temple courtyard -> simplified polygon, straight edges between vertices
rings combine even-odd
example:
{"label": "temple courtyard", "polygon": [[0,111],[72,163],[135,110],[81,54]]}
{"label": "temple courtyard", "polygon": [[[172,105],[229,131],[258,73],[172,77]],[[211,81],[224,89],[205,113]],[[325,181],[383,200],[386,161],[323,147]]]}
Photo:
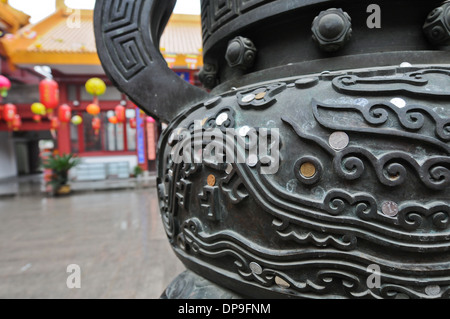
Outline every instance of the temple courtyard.
{"label": "temple courtyard", "polygon": [[89,298],[98,299],[124,298],[151,299],[159,298],[169,283],[185,269],[171,249],[163,228],[159,214],[158,201],[155,187],[137,189],[79,192],[66,197],[57,198],[44,195],[38,191],[0,198],[0,298],[79,299]]}

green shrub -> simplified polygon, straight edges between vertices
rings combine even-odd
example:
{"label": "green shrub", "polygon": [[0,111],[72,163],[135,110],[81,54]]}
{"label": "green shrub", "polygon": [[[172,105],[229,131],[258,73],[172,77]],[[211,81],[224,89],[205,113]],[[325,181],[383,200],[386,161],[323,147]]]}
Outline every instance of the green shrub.
{"label": "green shrub", "polygon": [[69,170],[75,167],[80,163],[80,159],[75,156],[76,155],[70,154],[66,154],[62,156],[56,155],[50,156],[43,164],[44,168],[52,170],[52,174],[51,179],[47,184],[52,186],[53,190],[55,191],[68,183],[68,176]]}

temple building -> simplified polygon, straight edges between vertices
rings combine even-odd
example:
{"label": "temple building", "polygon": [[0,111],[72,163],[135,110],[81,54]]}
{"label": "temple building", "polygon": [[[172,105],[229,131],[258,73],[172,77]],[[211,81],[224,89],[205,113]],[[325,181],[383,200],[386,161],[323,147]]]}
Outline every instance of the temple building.
{"label": "temple building", "polygon": [[[1,104],[11,103],[15,105],[22,121],[21,126],[13,131],[4,120],[0,119],[0,179],[18,175],[39,173],[41,169],[40,160],[43,151],[50,150],[60,154],[75,153],[82,159],[82,164],[72,178],[81,180],[97,180],[113,178],[128,178],[137,166],[147,171],[154,169],[157,140],[161,129],[160,124],[138,110],[133,103],[113,86],[105,75],[97,55],[93,27],[93,10],[79,10],[66,7],[63,0],[56,0],[56,12],[35,25],[28,24],[29,17],[10,7],[6,1],[0,2],[0,28],[3,34],[0,40],[1,74],[11,80],[11,88]],[[202,65],[202,53],[201,24],[199,16],[173,14],[161,40],[161,51],[171,69],[193,85],[200,85],[197,74]],[[52,133],[52,124],[49,116],[45,116],[38,123],[34,120],[30,105],[40,101],[39,83],[48,76],[59,84],[60,105],[66,104],[71,108],[72,116],[79,115],[83,120],[81,124],[63,123]],[[107,85],[106,93],[98,97],[101,125],[99,129],[92,128],[92,116],[86,112],[86,107],[93,102],[93,96],[86,92],[85,83],[93,77],[102,79]],[[126,119],[124,123],[113,124],[110,120],[117,105],[126,107]]]}

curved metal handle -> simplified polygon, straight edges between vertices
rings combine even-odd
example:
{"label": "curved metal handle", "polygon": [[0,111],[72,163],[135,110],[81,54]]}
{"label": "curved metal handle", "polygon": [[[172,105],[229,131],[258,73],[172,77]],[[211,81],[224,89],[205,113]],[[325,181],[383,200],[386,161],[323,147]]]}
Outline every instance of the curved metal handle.
{"label": "curved metal handle", "polygon": [[95,8],[94,25],[98,53],[104,69],[111,81],[137,105],[150,115],[160,120],[169,122],[178,114],[194,103],[209,96],[207,92],[184,81],[168,68],[167,64],[159,50],[159,41],[177,0],[97,0]]}

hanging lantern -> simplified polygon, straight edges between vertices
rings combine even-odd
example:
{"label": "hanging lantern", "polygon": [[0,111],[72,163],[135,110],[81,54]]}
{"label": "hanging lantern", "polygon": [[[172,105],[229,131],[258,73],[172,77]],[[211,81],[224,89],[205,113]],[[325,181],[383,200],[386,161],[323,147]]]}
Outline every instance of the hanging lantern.
{"label": "hanging lantern", "polygon": [[115,113],[118,121],[118,123],[122,123],[126,122],[126,109],[125,107],[121,105],[117,105],[115,109]]}
{"label": "hanging lantern", "polygon": [[136,118],[131,118],[129,122],[130,124],[130,128],[135,129],[137,128],[137,122]]}
{"label": "hanging lantern", "polygon": [[51,129],[51,133],[54,139],[56,139],[56,132],[59,128],[60,126],[60,122],[58,118],[57,117],[53,117],[50,119]]}
{"label": "hanging lantern", "polygon": [[16,114],[17,114],[17,109],[15,105],[11,104],[5,104],[3,108],[3,119],[8,123],[8,127],[11,128],[13,122]]}
{"label": "hanging lantern", "polygon": [[46,113],[46,108],[44,104],[40,103],[33,103],[31,106],[31,110],[33,114],[38,115],[45,115]]}
{"label": "hanging lantern", "polygon": [[115,125],[118,124],[119,121],[118,120],[117,116],[111,116],[108,120],[110,123]]}
{"label": "hanging lantern", "polygon": [[93,104],[89,104],[86,109],[87,113],[88,113],[93,116],[97,116],[100,112],[100,108],[97,104],[91,103]]}
{"label": "hanging lantern", "polygon": [[101,127],[101,120],[98,118],[93,118],[92,123],[92,127],[94,130],[95,131],[95,135],[98,135],[99,133],[99,131]]}
{"label": "hanging lantern", "polygon": [[59,121],[62,123],[68,123],[71,121],[72,113],[71,108],[66,104],[64,104],[59,107],[58,114]]}
{"label": "hanging lantern", "polygon": [[77,126],[81,124],[82,124],[83,120],[81,116],[77,115],[76,115],[71,119],[71,123],[76,126]]}
{"label": "hanging lantern", "polygon": [[3,114],[3,107],[4,106],[0,105],[0,122],[2,120]]}
{"label": "hanging lantern", "polygon": [[45,79],[40,82],[39,88],[40,94],[40,100],[41,102],[47,109],[48,114],[52,114],[54,109],[59,106],[59,87],[57,82],[51,79]]}
{"label": "hanging lantern", "polygon": [[2,98],[7,97],[9,89],[11,88],[11,83],[9,79],[4,76],[0,75],[0,94]]}
{"label": "hanging lantern", "polygon": [[38,114],[34,114],[32,118],[34,122],[39,123],[42,121],[42,116]]}
{"label": "hanging lantern", "polygon": [[53,130],[57,130],[60,126],[60,122],[58,118],[56,117],[52,117],[50,121],[51,125],[51,129]]}
{"label": "hanging lantern", "polygon": [[103,95],[106,91],[106,85],[104,81],[98,78],[92,78],[87,81],[85,86],[88,93],[96,97],[99,96]]}
{"label": "hanging lantern", "polygon": [[17,113],[14,117],[13,121],[12,122],[12,127],[14,131],[18,131],[22,125],[22,121],[20,115],[18,114]]}

